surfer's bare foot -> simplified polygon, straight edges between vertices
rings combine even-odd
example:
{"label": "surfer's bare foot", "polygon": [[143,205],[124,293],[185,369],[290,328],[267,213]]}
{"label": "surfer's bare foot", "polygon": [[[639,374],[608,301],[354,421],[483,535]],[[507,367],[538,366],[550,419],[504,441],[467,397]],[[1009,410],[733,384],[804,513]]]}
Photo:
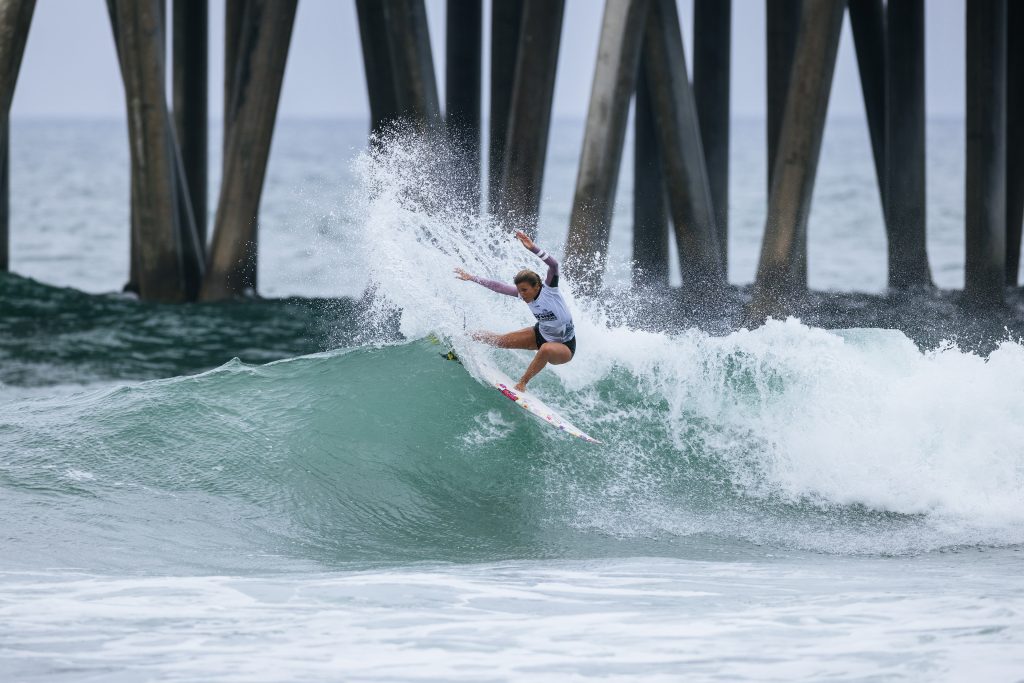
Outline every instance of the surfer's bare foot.
{"label": "surfer's bare foot", "polygon": [[516,383],[514,387],[515,390],[519,392],[524,392],[526,391],[526,387],[525,383],[520,381],[520,382]]}

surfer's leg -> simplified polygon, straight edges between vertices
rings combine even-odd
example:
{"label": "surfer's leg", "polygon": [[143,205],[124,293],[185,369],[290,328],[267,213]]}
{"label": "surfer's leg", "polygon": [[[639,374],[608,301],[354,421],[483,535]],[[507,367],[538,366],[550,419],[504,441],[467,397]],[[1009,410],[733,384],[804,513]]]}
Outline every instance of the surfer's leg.
{"label": "surfer's leg", "polygon": [[500,348],[534,350],[538,348],[536,342],[533,328],[529,327],[517,331],[504,334],[500,334],[484,331],[479,331],[472,334],[472,339]]}
{"label": "surfer's leg", "polygon": [[535,376],[548,364],[557,365],[567,363],[572,357],[572,353],[566,345],[558,342],[545,342],[540,348],[520,380],[514,388],[519,391],[524,391],[527,383]]}

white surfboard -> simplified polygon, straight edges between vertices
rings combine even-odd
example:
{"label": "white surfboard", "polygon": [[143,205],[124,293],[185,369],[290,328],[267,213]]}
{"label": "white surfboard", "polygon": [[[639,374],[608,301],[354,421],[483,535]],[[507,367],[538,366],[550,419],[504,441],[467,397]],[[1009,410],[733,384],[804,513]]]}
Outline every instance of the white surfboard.
{"label": "white surfboard", "polygon": [[590,436],[578,428],[545,404],[540,399],[528,392],[519,392],[514,389],[515,382],[499,370],[488,365],[480,363],[475,364],[483,379],[516,405],[550,426],[587,442],[598,444],[602,442]]}

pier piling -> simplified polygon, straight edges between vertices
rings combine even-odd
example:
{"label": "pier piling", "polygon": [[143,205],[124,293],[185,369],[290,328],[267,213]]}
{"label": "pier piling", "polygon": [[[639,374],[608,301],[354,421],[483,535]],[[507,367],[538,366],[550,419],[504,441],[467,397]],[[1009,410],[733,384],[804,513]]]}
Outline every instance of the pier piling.
{"label": "pier piling", "polygon": [[463,186],[459,193],[477,210],[480,204],[481,140],[481,68],[482,46],[482,0],[448,0],[446,19],[446,77],[445,100],[445,128],[450,142],[459,152],[463,161],[457,177],[462,179]]}
{"label": "pier piling", "polygon": [[1007,147],[1007,217],[1006,221],[1007,239],[1007,284],[1018,287],[1021,249],[1022,223],[1024,219],[1024,3],[1016,1],[1007,3]]}
{"label": "pier piling", "polygon": [[966,10],[966,208],[965,299],[974,306],[992,306],[1002,304],[1006,279],[1006,155],[1007,31],[1007,0],[968,0]]}
{"label": "pier piling", "polygon": [[649,0],[607,0],[605,8],[571,216],[566,251],[566,268],[583,290],[593,292],[600,286],[607,249],[631,98],[635,90]]}
{"label": "pier piling", "polygon": [[393,67],[388,46],[387,29],[383,4],[377,0],[356,0],[356,5],[371,116],[371,132],[375,134],[382,132],[386,125],[397,117],[398,107],[395,94]]}
{"label": "pier piling", "polygon": [[[208,0],[174,0],[172,41],[173,49],[173,107],[175,127],[199,244],[204,246],[207,238],[207,211],[208,99],[207,95],[208,49]],[[205,248],[199,258],[205,259]]]}
{"label": "pier piling", "polygon": [[681,269],[683,287],[689,295],[699,295],[701,301],[712,303],[720,296],[724,273],[718,236],[693,93],[688,76],[675,0],[652,0],[648,13],[644,41],[644,55],[659,143],[661,158]]}
{"label": "pier piling", "polygon": [[[796,46],[804,0],[766,0],[766,97],[767,181],[769,196],[771,191],[779,141]],[[796,269],[790,276],[806,288],[807,279],[806,246],[804,235],[797,235]]]}
{"label": "pier piling", "polygon": [[516,63],[500,186],[498,192],[498,206],[502,219],[535,237],[539,211],[564,10],[564,0],[525,0]]}
{"label": "pier piling", "polygon": [[925,131],[925,69],[924,0],[888,0],[886,7],[886,80],[884,189],[883,196],[888,238],[888,284],[891,289],[919,288],[932,286],[927,254],[926,236]]}
{"label": "pier piling", "polygon": [[647,80],[647,71],[645,57],[641,56],[637,77],[634,119],[634,183],[633,232],[633,281],[635,285],[656,290],[666,290],[670,284],[669,269],[669,230],[666,192],[650,90]]}
{"label": "pier piling", "polygon": [[438,131],[441,127],[440,107],[425,8],[423,0],[390,0],[383,4],[387,38],[393,78],[398,116],[414,122],[425,131]]}
{"label": "pier piling", "polygon": [[176,138],[167,106],[165,92],[164,18],[159,0],[112,0],[114,26],[126,96],[132,169],[132,222],[136,284],[141,298],[148,301],[181,302],[191,300],[195,294],[195,275],[203,269],[193,261],[195,254],[190,244],[194,224],[183,222],[178,206]]}
{"label": "pier piling", "polygon": [[885,8],[883,0],[848,0],[848,7],[869,131],[877,180],[883,211],[885,206],[885,158],[886,84],[886,39]]}
{"label": "pier piling", "polygon": [[515,72],[524,5],[524,0],[492,0],[491,42],[488,151],[488,209],[490,213],[497,213],[500,205],[498,198],[500,194]]}
{"label": "pier piling", "polygon": [[766,0],[766,117],[768,188],[770,192],[781,127],[789,85],[800,22],[800,17],[803,0]]}
{"label": "pier piling", "polygon": [[806,238],[807,224],[845,7],[845,0],[817,0],[803,4],[791,76],[779,135],[773,172],[764,240],[751,303],[748,308],[748,323],[759,324],[769,317],[781,317],[790,312],[795,303],[806,291],[806,270],[800,273],[801,263],[806,263]]}
{"label": "pier piling", "polygon": [[[139,293],[138,274],[140,266],[138,252],[138,213],[136,209],[135,185],[133,180],[130,188],[129,211],[130,216],[129,225],[129,277],[123,288],[123,292]],[[119,69],[121,69],[122,52],[120,38],[120,31],[118,25],[117,10],[115,0],[106,0],[106,4],[118,61]]]}
{"label": "pier piling", "polygon": [[233,107],[235,96],[236,74],[238,70],[239,47],[243,28],[243,24],[246,18],[246,8],[251,0],[225,0],[224,69],[223,114],[222,143],[226,145],[230,129],[230,125],[234,118],[235,114]]}
{"label": "pier piling", "polygon": [[728,191],[729,157],[731,21],[732,0],[694,0],[693,88],[713,205],[723,269],[727,271],[728,257]]}
{"label": "pier piling", "polygon": [[9,176],[10,171],[9,148],[10,125],[8,117],[4,117],[0,124],[0,272],[7,272],[10,266],[9,205],[9,189],[10,185]]}
{"label": "pier piling", "polygon": [[[224,95],[223,103],[221,175],[222,181],[226,177],[229,154],[228,146],[231,139],[231,132],[238,113],[239,95],[236,89],[241,78],[241,73],[246,67],[242,51],[251,49],[251,37],[256,29],[253,23],[259,15],[252,6],[255,0],[226,0],[225,7]],[[249,238],[245,246],[245,252],[239,273],[240,279],[247,284],[248,288],[255,292],[258,285],[258,273],[257,264],[259,245],[259,212],[257,207],[256,211],[250,218]]]}
{"label": "pier piling", "polygon": [[10,133],[9,116],[15,88],[35,6],[35,0],[11,0],[0,4],[0,273],[9,270],[9,142]]}
{"label": "pier piling", "polygon": [[221,189],[205,276],[200,298],[207,301],[231,298],[255,290],[255,281],[248,272],[255,273],[255,253],[249,252],[258,232],[252,220],[258,211],[298,0],[249,0],[246,10],[253,19],[243,22],[238,44],[238,57],[232,109],[235,114],[229,130]]}

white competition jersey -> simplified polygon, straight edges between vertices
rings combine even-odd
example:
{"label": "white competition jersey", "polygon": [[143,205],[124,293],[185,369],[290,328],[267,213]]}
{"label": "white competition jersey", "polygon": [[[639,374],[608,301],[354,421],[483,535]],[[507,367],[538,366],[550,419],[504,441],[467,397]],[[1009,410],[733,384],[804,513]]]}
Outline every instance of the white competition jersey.
{"label": "white competition jersey", "polygon": [[571,314],[562,296],[557,287],[542,285],[540,293],[535,300],[527,303],[539,324],[539,331],[545,340],[555,342],[566,342],[574,338],[575,332]]}

